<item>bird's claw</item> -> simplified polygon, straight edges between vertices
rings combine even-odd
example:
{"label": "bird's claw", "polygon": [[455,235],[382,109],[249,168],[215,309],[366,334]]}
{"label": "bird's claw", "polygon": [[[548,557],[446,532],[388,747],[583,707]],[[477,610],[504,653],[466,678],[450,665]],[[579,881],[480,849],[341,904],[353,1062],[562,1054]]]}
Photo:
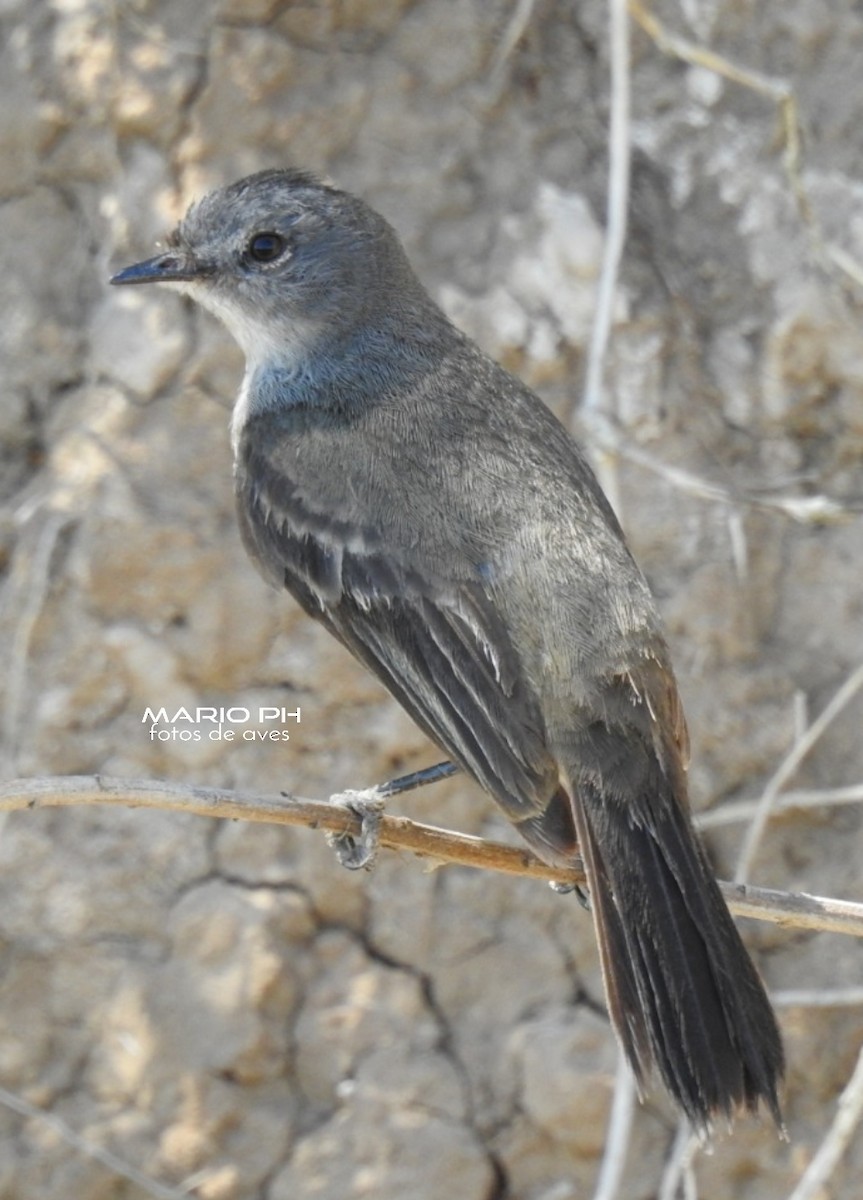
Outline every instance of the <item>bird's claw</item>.
{"label": "bird's claw", "polygon": [[550,881],[549,885],[554,892],[560,895],[574,893],[582,907],[591,912],[591,904],[589,891],[583,885],[557,881]]}
{"label": "bird's claw", "polygon": [[328,844],[332,847],[341,866],[351,870],[373,869],[379,846],[381,820],[385,804],[377,788],[370,788],[363,791],[347,791],[331,797],[331,803],[345,808],[361,818],[361,831],[359,837],[347,832],[339,833],[327,832],[326,837]]}

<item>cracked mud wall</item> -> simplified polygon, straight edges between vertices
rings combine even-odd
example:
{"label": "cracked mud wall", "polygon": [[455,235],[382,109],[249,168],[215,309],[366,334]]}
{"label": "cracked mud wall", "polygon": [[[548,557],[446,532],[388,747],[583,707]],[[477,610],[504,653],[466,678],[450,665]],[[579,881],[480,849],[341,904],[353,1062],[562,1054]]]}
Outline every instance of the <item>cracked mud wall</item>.
{"label": "cracked mud wall", "polygon": [[[227,425],[242,358],[213,321],[166,292],[109,293],[109,270],[144,255],[204,188],[285,161],[326,172],[382,210],[398,229],[421,276],[457,322],[537,388],[574,429],[604,236],[608,79],[606,6],[538,0],[512,54],[499,56],[516,4],[475,0],[131,2],[5,2],[0,9],[0,272],[3,728],[5,776],[96,773],[322,796],[435,762],[437,752],[337,645],[258,579],[242,552],[233,517]],[[561,1200],[590,1195],[604,1142],[616,1068],[588,915],[541,885],[384,856],[372,877],[339,871],[319,834],[129,810],[15,813],[0,836],[0,1084],[154,1180],[209,1200],[359,1197]],[[827,524],[795,522],[771,504],[705,500],[626,460],[617,466],[621,518],[665,614],[693,736],[692,799],[701,811],[757,796],[809,718],[820,711],[862,657],[863,292],[833,251],[863,264],[861,15],[815,2],[735,5],[718,1],[656,10],[677,33],[793,88],[806,138],[796,177],[789,177],[778,109],[769,97],[663,54],[642,32],[633,34],[634,160],[630,230],[607,373],[608,392],[633,443],[662,463],[685,468],[742,499],[830,497],[844,518]],[[786,1148],[767,1125],[746,1121],[693,1166],[702,1194],[714,1200],[786,1197],[826,1130],[863,1039],[863,1008],[783,1006],[789,1065]],[[859,897],[863,839],[859,808],[822,805],[772,821],[752,878],[769,887]],[[93,1200],[147,1195],[41,1123],[0,1105],[0,1197]],[[863,952],[856,941],[747,923],[744,933],[772,990],[860,987]],[[163,742],[149,737],[145,707],[300,707],[286,743]],[[657,1090],[635,1116],[621,1200],[655,1197],[676,1124]],[[397,809],[421,820],[500,838],[508,833],[483,794],[460,779],[403,798]],[[833,790],[863,778],[860,699],[828,729],[792,786]],[[859,1137],[832,1180],[832,1198],[857,1200],[863,1160]],[[720,874],[731,875],[745,827],[717,827],[709,840]]]}

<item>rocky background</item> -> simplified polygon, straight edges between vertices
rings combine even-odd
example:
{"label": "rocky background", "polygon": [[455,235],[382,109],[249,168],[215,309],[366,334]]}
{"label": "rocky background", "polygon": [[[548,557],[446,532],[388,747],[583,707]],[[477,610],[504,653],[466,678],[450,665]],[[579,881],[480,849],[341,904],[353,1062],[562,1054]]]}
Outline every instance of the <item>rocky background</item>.
{"label": "rocky background", "polygon": [[[3,731],[5,777],[90,773],[322,796],[436,762],[437,752],[340,648],[258,579],[241,550],[232,509],[227,423],[242,359],[215,323],[165,291],[107,289],[110,270],[145,255],[203,189],[265,166],[293,163],[327,173],[380,208],[398,228],[421,275],[455,320],[538,389],[576,430],[603,238],[607,179],[608,15],[604,3],[555,0],[219,0],[4,0],[0,7],[0,266]],[[11,815],[0,838],[0,1194],[4,1200],[135,1200],[148,1195],[216,1200],[450,1200],[572,1200],[594,1194],[617,1071],[588,914],[540,884],[384,855],[373,876],[340,871],[319,833],[131,810],[74,808]],[[622,456],[610,469],[621,517],[665,613],[693,735],[692,802],[714,815],[758,794],[804,730],[859,664],[863,642],[863,335],[863,177],[861,171],[863,13],[854,5],[691,0],[654,9],[671,32],[755,74],[739,81],[633,30],[633,173],[630,229],[607,368],[607,397],[643,464]],[[748,922],[744,932],[780,1008],[788,1049],[787,1145],[766,1122],[746,1120],[690,1162],[688,1181],[713,1200],[788,1197],[829,1127],[863,1039],[860,942]],[[754,863],[753,881],[781,889],[859,897],[863,839],[859,807],[830,804],[834,790],[863,780],[860,696],[833,720],[790,784],[817,793],[814,804],[773,819]],[[162,741],[150,735],[146,707],[285,706],[287,742]],[[657,1088],[635,1112],[619,1200],[678,1195],[665,1173],[677,1130],[674,1115]],[[401,798],[398,812],[494,838],[510,836],[485,796],[461,779]],[[732,875],[747,824],[738,817],[708,832],[719,874]],[[859,1200],[863,1138],[856,1137],[823,1196]],[[721,490],[707,497],[668,473],[680,467]],[[798,154],[790,137],[795,105],[803,138]]]}

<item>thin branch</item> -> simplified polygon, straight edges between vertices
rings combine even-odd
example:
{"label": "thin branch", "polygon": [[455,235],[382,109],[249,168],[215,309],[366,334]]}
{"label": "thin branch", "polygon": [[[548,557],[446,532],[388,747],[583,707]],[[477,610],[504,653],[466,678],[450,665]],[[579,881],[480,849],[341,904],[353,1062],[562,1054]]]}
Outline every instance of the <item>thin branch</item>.
{"label": "thin branch", "polygon": [[115,1155],[78,1134],[59,1117],[33,1104],[12,1092],[0,1086],[0,1103],[25,1118],[36,1121],[50,1129],[64,1141],[85,1156],[100,1163],[115,1175],[128,1181],[156,1200],[187,1200],[189,1193],[186,1188],[180,1190],[162,1185]]}
{"label": "thin branch", "polygon": [[495,52],[489,71],[490,76],[493,82],[497,82],[506,63],[523,37],[532,16],[535,0],[517,0],[516,4]]}
{"label": "thin branch", "polygon": [[[771,816],[813,808],[863,803],[863,783],[831,789],[815,789],[786,792],[779,796],[771,811]],[[758,810],[760,799],[751,799],[728,803],[696,815],[695,822],[699,829],[707,829],[751,820]]]}
{"label": "thin branch", "polygon": [[863,1050],[861,1050],[852,1076],[839,1099],[835,1118],[814,1157],[788,1200],[813,1200],[824,1195],[823,1188],[834,1172],[847,1149],[863,1116]]}
{"label": "thin branch", "polygon": [[[346,809],[326,801],[284,796],[265,796],[148,780],[115,779],[98,776],[72,776],[16,780],[0,786],[0,812],[83,805],[127,806],[177,812],[207,817],[299,826],[360,836],[361,819]],[[450,863],[545,880],[582,884],[586,882],[583,870],[550,868],[527,850],[413,822],[405,818],[385,815],[382,819],[380,841],[383,847],[408,851],[441,864]],[[814,929],[863,937],[863,904],[729,883],[719,884],[732,913],[799,929]]]}
{"label": "thin branch", "polygon": [[619,1048],[613,1100],[608,1125],[602,1161],[596,1183],[593,1200],[614,1200],[618,1195],[626,1164],[628,1150],[630,1146],[636,1095],[636,1082],[623,1052]]}
{"label": "thin branch", "polygon": [[[87,805],[124,806],[176,812],[212,818],[298,826],[360,837],[361,819],[345,807],[330,802],[286,795],[268,796],[149,780],[131,780],[94,776],[70,776],[18,780],[0,786],[0,811]],[[414,822],[405,818],[385,815],[381,823],[380,843],[382,847],[408,851],[437,861],[488,869],[546,880],[553,876],[563,882],[585,884],[583,870],[554,871],[526,850]]]}
{"label": "thin branch", "polygon": [[626,234],[630,168],[630,105],[629,26],[626,0],[610,0],[611,104],[609,130],[609,177],[606,214],[606,234],[586,371],[583,409],[588,412],[602,408],[602,392],[605,357],[611,329],[618,276]]}
{"label": "thin branch", "polygon": [[851,520],[855,510],[824,495],[802,496],[772,495],[762,490],[750,489],[732,490],[713,481],[664,461],[632,442],[607,413],[593,411],[583,415],[582,432],[592,449],[608,455],[617,455],[661,478],[673,487],[697,498],[735,508],[741,505],[778,512],[801,524],[821,526]]}
{"label": "thin branch", "polygon": [[678,1200],[682,1193],[684,1200],[698,1200],[693,1170],[693,1160],[700,1147],[699,1139],[692,1131],[692,1127],[686,1119],[680,1118],[674,1141],[659,1185],[658,1200]]}
{"label": "thin branch", "polygon": [[826,932],[841,933],[859,937],[863,936],[863,904],[853,902],[813,896],[806,893],[794,893],[755,887],[747,884],[720,882],[720,888],[729,908],[735,915],[775,923],[788,928],[819,930]]}
{"label": "thin branch", "polygon": [[50,564],[59,537],[72,519],[69,513],[51,511],[22,538],[21,547],[15,561],[13,579],[20,573],[24,576],[19,586],[10,581],[13,592],[4,597],[4,607],[15,613],[16,625],[5,667],[5,692],[0,733],[4,757],[8,757],[7,765],[14,764],[15,748],[19,743],[18,733],[26,694],[28,660],[35,629],[44,607],[50,585]]}
{"label": "thin branch", "polygon": [[[610,72],[609,173],[606,208],[606,234],[587,361],[582,409],[583,419],[589,423],[608,411],[603,399],[603,389],[606,355],[611,332],[619,272],[627,232],[631,157],[631,96],[629,22],[627,0],[610,0]],[[597,440],[595,465],[599,479],[615,511],[621,515],[615,451]]]}
{"label": "thin branch", "polygon": [[863,987],[846,987],[848,988],[798,989],[771,991],[771,1002],[777,1007],[817,1008],[834,1007],[834,1008],[863,1006]]}
{"label": "thin branch", "polygon": [[863,664],[860,664],[839,689],[819,716],[796,743],[769,781],[758,803],[757,811],[748,830],[741,849],[735,878],[737,882],[744,882],[750,871],[772,809],[785,783],[793,777],[803,760],[830,725],[863,687]]}
{"label": "thin branch", "polygon": [[[793,94],[790,86],[786,81],[774,78],[736,64],[705,47],[689,41],[668,31],[656,17],[649,11],[641,0],[630,0],[629,7],[632,16],[651,38],[662,52],[688,64],[701,67],[769,98],[779,105],[785,104]],[[800,136],[798,131],[793,135],[792,148],[797,154],[793,161],[798,161]]]}

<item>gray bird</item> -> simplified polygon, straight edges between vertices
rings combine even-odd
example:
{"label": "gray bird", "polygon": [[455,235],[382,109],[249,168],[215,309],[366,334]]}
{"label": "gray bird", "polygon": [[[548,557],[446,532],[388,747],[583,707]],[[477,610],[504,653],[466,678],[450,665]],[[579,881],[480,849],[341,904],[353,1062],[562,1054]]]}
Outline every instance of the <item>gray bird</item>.
{"label": "gray bird", "polygon": [[191,208],[161,254],[116,274],[113,284],[172,283],[222,320],[245,351],[246,371],[231,422],[238,514],[245,547],[266,578],[287,590],[377,676],[431,739],[486,789],[549,868],[584,863],[611,1021],[639,1083],[655,1064],[675,1100],[698,1128],[763,1101],[780,1124],[777,1087],[783,1072],[783,1051],[774,1015],[690,822],[686,784],[687,732],[667,647],[650,591],[583,453],[541,400],[455,328],[419,283],[390,225],[364,202],[299,170],[268,170],[211,193]]}

